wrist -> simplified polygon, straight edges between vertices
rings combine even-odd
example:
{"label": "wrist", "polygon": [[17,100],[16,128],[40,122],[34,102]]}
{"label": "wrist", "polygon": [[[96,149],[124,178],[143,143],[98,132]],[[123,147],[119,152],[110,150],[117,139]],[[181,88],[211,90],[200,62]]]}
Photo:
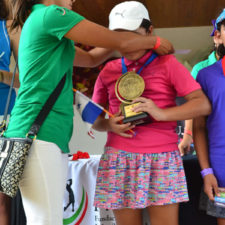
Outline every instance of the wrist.
{"label": "wrist", "polygon": [[110,118],[108,119],[104,119],[104,131],[108,132],[112,132],[112,126],[111,128]]}
{"label": "wrist", "polygon": [[154,47],[151,49],[155,50],[159,48],[161,44],[160,37],[158,37],[157,35],[156,40]]}
{"label": "wrist", "polygon": [[200,171],[202,172],[200,172],[203,179],[206,175],[210,174],[214,174],[213,171],[213,169],[211,168],[206,168],[202,170]]}
{"label": "wrist", "polygon": [[186,134],[192,137],[193,135],[191,130],[185,129],[184,130],[184,134]]}
{"label": "wrist", "polygon": [[4,82],[4,74],[1,70],[0,73],[0,82]]}
{"label": "wrist", "polygon": [[[158,121],[168,121],[169,120],[168,115],[165,109],[163,109],[156,107],[155,116],[152,116]],[[153,110],[150,110],[149,115],[150,114],[151,116],[151,113],[150,112]]]}

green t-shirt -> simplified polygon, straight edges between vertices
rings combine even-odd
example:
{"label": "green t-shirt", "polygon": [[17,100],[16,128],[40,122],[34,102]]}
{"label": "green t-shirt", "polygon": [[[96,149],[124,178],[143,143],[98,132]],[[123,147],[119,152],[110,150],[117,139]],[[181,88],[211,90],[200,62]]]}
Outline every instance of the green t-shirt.
{"label": "green t-shirt", "polygon": [[191,73],[194,79],[196,79],[197,75],[200,70],[213,64],[216,62],[217,62],[216,53],[214,50],[209,56],[208,59],[207,59],[196,64],[193,68]]}
{"label": "green t-shirt", "polygon": [[47,6],[42,4],[38,4],[33,7],[30,15],[24,24],[21,35],[19,49],[19,56],[20,86],[15,105],[12,112],[8,128],[4,135],[8,137],[25,137],[35,119],[46,101],[61,79],[66,74],[67,78],[63,89],[54,106],[41,127],[36,139],[56,143],[63,152],[69,152],[68,144],[72,135],[73,127],[73,103],[72,76],[73,62],[75,54],[74,42],[63,36],[74,26],[85,18],[72,11],[55,5]]}

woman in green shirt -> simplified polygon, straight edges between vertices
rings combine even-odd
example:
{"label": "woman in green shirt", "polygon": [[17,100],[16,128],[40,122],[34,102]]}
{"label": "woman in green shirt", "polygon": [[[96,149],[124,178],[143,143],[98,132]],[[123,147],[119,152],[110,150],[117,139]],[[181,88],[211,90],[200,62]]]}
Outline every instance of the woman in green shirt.
{"label": "woman in green shirt", "polygon": [[[66,73],[66,81],[63,89],[52,109],[41,127],[36,140],[33,142],[20,185],[21,192],[28,225],[62,225],[63,211],[62,213],[63,195],[66,184],[67,172],[67,155],[62,153],[68,153],[69,149],[68,145],[73,131],[73,103],[72,80],[72,72],[73,64],[80,66],[94,66],[100,63],[110,55],[110,50],[96,49],[92,52],[87,53],[78,48],[74,49],[74,42],[94,46],[116,50],[122,53],[132,52],[141,49],[149,49],[154,47],[156,43],[156,37],[145,37],[134,33],[130,33],[110,31],[103,27],[87,20],[83,17],[71,10],[74,1],[70,0],[11,0],[15,17],[11,28],[22,27],[19,52],[20,88],[5,136],[10,137],[24,137],[29,130],[31,125],[47,99],[61,79]],[[162,43],[156,51],[159,54],[166,54],[173,51],[171,44],[164,39],[160,39]]]}

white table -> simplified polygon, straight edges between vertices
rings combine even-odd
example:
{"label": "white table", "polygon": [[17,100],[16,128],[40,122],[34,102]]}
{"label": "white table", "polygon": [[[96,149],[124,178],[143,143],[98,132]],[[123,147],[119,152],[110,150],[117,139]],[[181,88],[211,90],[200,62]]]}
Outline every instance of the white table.
{"label": "white table", "polygon": [[[65,191],[64,200],[64,207],[64,225],[116,225],[115,219],[111,210],[107,210],[95,208],[93,205],[95,189],[97,171],[99,163],[100,156],[91,156],[91,159],[81,159],[74,161],[69,162],[69,169],[67,187],[68,190]],[[149,225],[149,222],[144,222],[144,225]],[[68,196],[70,191],[70,197]],[[74,207],[72,206],[74,202]],[[148,218],[145,219],[148,221]]]}

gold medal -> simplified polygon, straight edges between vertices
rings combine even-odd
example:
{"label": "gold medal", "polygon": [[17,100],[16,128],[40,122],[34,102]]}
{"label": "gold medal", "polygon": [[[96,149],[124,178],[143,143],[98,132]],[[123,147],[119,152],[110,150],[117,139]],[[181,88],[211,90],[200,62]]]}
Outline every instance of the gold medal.
{"label": "gold medal", "polygon": [[126,104],[130,104],[130,102],[136,98],[141,96],[144,91],[145,87],[145,84],[143,78],[139,75],[134,72],[128,72],[124,74],[117,80],[115,87],[115,92],[118,99],[122,102]]}

